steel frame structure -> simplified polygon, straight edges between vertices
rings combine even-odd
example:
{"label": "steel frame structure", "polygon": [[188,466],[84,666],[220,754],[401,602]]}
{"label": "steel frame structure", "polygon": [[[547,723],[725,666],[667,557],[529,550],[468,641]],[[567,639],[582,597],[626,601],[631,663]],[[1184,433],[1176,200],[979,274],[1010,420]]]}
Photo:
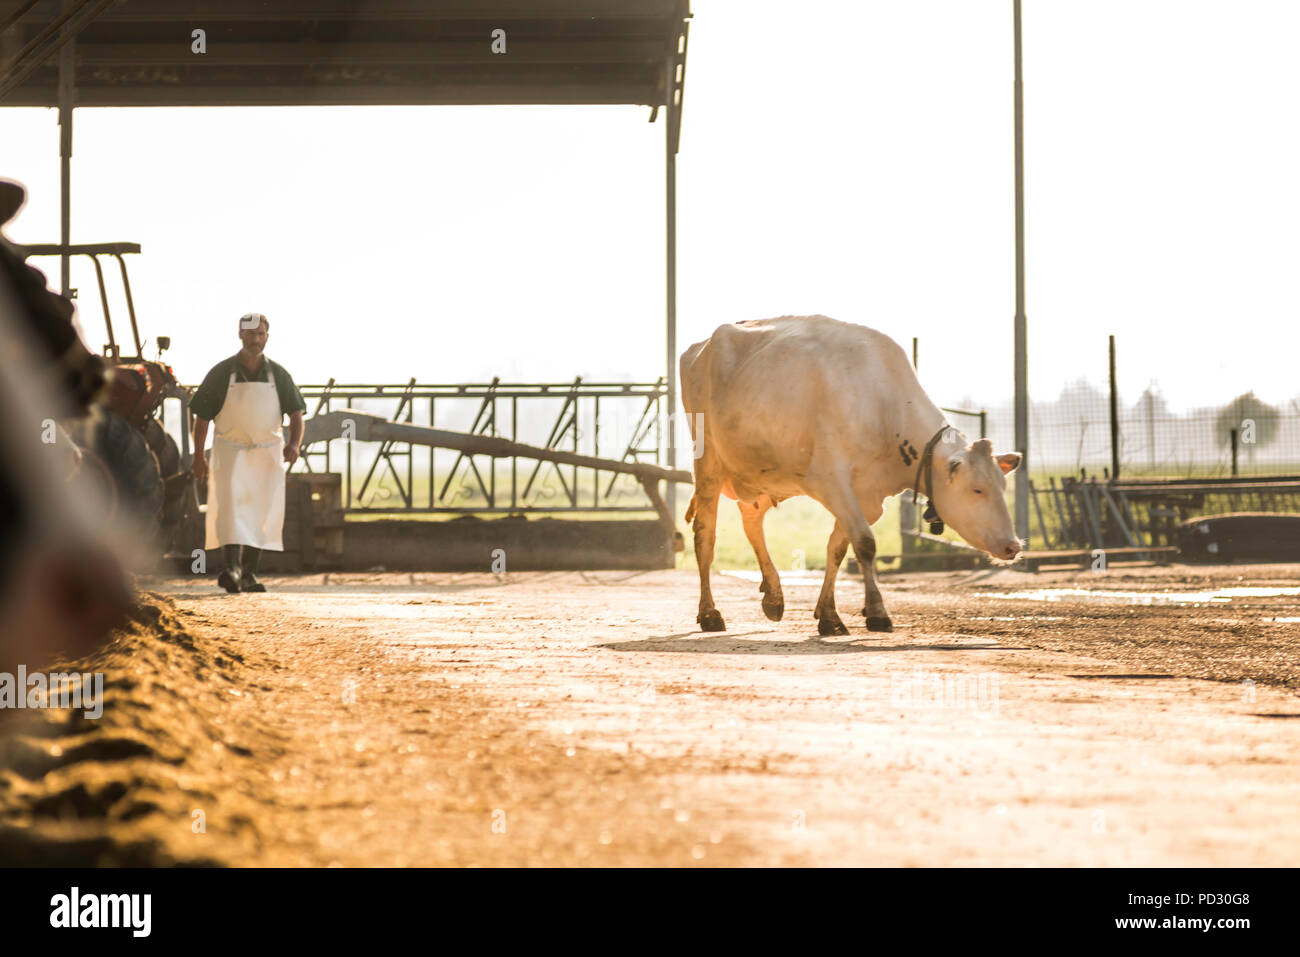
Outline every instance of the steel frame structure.
{"label": "steel frame structure", "polygon": [[[477,402],[468,434],[526,443],[527,415],[521,416],[520,407],[559,403],[546,437],[536,447],[601,459],[602,418],[614,404],[627,408],[628,428],[616,437],[617,463],[662,465],[664,409],[669,393],[663,376],[652,383],[585,382],[580,378],[567,383],[504,383],[497,377],[486,383],[341,383],[307,384],[300,388],[314,419],[344,409],[380,405],[379,415],[391,422],[439,428],[439,408]],[[416,444],[386,437],[358,469],[353,444],[343,437],[304,445],[302,460],[307,470],[331,471],[338,465],[334,442],[343,441],[344,507],[348,512],[376,514],[402,512],[458,514],[548,512],[656,512],[656,504],[632,483],[619,483],[620,473],[596,467],[535,459],[531,472],[521,475],[518,460],[532,456],[510,455],[504,488],[499,488],[496,462],[484,469],[469,451],[457,452],[449,470],[441,471],[433,454],[419,476],[427,482],[427,498],[416,502]],[[397,497],[376,502],[387,479]],[[472,494],[484,502],[467,507],[456,502]],[[545,468],[560,487],[541,482]],[[633,504],[623,501],[629,494],[638,498]]]}

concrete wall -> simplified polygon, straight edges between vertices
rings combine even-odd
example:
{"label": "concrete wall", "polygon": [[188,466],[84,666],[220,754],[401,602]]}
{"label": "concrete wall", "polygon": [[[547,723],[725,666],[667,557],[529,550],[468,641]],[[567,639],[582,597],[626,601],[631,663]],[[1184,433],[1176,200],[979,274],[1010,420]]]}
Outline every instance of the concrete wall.
{"label": "concrete wall", "polygon": [[[484,519],[469,517],[443,521],[378,520],[346,522],[342,563],[330,565],[337,570],[360,571],[381,567],[387,570],[422,571],[493,571],[493,550],[503,549],[506,571],[545,570],[650,569],[674,567],[673,552],[660,523],[646,520],[589,521],[514,518]],[[267,553],[262,564],[266,571],[295,570],[296,556]]]}

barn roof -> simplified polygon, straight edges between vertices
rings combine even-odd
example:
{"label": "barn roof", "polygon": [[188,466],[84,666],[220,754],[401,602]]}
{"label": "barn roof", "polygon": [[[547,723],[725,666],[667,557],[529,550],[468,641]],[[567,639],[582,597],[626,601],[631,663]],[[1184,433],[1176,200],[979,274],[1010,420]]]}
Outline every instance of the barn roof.
{"label": "barn roof", "polygon": [[[64,30],[57,22],[68,12],[67,28],[76,32],[75,106],[206,106],[416,104],[612,104],[665,105],[670,65],[679,91],[684,70],[685,20],[690,17],[689,0],[72,0],[65,6],[62,0],[25,0],[0,22],[0,105],[57,107],[57,44]],[[206,53],[192,52],[192,30],[205,30]],[[492,30],[505,30],[506,53],[492,52]]]}

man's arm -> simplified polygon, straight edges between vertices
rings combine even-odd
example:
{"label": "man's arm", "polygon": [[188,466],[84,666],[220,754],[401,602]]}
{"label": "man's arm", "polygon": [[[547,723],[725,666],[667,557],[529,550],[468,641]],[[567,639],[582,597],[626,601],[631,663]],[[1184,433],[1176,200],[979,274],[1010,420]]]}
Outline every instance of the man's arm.
{"label": "man's arm", "polygon": [[304,431],[304,415],[306,408],[306,403],[288,371],[278,364],[269,361],[280,402],[282,413],[290,416],[290,433],[284,449],[284,458],[291,466],[300,456],[301,443]]}
{"label": "man's arm", "polygon": [[193,440],[194,456],[191,471],[197,480],[202,481],[206,479],[208,468],[204,453],[210,421],[195,415],[193,427]]}
{"label": "man's arm", "polygon": [[303,412],[295,411],[290,414],[290,436],[284,450],[284,459],[291,465],[300,457],[300,450],[304,429]]}
{"label": "man's arm", "polygon": [[234,360],[230,359],[219,363],[210,370],[199,387],[190,398],[189,405],[191,413],[197,417],[210,421],[214,420],[224,404],[228,388],[231,367]]}

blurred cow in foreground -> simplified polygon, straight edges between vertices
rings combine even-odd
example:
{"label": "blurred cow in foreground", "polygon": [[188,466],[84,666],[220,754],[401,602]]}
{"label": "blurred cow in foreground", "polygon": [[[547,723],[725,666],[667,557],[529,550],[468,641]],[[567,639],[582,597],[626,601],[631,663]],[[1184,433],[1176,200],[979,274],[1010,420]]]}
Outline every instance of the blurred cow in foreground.
{"label": "blurred cow in foreground", "polygon": [[[127,577],[95,513],[97,502],[73,491],[69,481],[80,465],[80,455],[59,424],[86,416],[105,382],[104,363],[85,348],[72,322],[73,304],[47,290],[44,275],[25,264],[19,251],[0,235],[0,625],[0,672],[12,672],[19,663],[35,670],[59,655],[77,657],[99,646],[130,603]],[[20,185],[0,179],[0,228],[14,217],[26,196]]]}
{"label": "blurred cow in foreground", "polygon": [[893,630],[873,573],[877,546],[870,526],[881,517],[885,498],[911,488],[931,500],[927,516],[937,527],[940,516],[968,541],[1000,561],[1013,560],[1021,551],[1004,498],[1005,476],[1021,463],[1019,453],[996,455],[985,438],[969,444],[925,394],[902,348],[881,332],[821,316],[787,317],[720,326],[708,340],[691,346],[680,359],[682,395],[696,445],[695,491],[685,519],[692,521],[701,584],[698,623],[705,632],[726,630],[711,594],[709,572],[714,552],[719,494],[737,499],[747,536],[762,569],[762,607],[769,620],[781,620],[785,607],[780,581],[765,544],[762,525],[765,513],[786,498],[807,494],[825,506],[837,520],[828,543],[826,573],[815,612],[822,636],[848,634],[835,608],[834,583],[850,542],[865,575],[865,619],[869,631]]}

